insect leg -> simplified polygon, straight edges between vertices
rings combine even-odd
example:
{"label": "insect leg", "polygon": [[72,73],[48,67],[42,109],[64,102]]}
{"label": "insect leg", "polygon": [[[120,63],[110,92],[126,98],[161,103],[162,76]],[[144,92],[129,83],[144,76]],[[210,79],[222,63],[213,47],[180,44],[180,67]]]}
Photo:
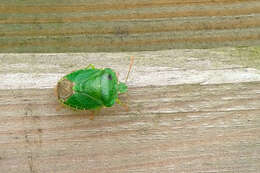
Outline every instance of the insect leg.
{"label": "insect leg", "polygon": [[96,109],[94,110],[89,111],[91,112],[90,117],[91,120],[93,120],[95,115],[99,114],[100,111],[102,107]]}
{"label": "insect leg", "polygon": [[127,105],[128,104],[122,103],[117,97],[116,102],[116,103],[123,106],[128,113],[129,109]]}
{"label": "insect leg", "polygon": [[93,69],[95,69],[95,66],[92,64],[90,64],[85,68],[88,69],[91,67]]}
{"label": "insect leg", "polygon": [[91,111],[90,118],[90,120],[93,120],[95,115],[95,112],[93,111]]}

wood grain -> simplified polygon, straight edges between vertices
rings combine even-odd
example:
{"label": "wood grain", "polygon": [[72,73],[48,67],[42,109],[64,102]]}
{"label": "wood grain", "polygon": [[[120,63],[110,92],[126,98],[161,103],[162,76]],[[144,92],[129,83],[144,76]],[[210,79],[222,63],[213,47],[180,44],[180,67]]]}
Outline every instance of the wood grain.
{"label": "wood grain", "polygon": [[[254,62],[254,69],[247,61],[239,62],[243,60],[249,60],[252,55],[239,49],[240,54],[236,54],[234,49],[227,48],[225,49],[195,50],[174,50],[154,52],[67,54],[0,54],[0,81],[10,77],[9,82],[0,82],[0,168],[1,172],[16,173],[36,173],[53,172],[57,173],[132,172],[212,172],[221,173],[226,172],[255,173],[260,171],[260,71]],[[60,107],[54,92],[54,78],[75,69],[84,67],[89,63],[93,63],[98,67],[111,67],[120,72],[120,79],[124,79],[129,62],[129,56],[136,56],[134,67],[129,79],[129,89],[128,94],[120,96],[121,101],[127,103],[129,111],[118,105],[104,109],[93,120],[89,119],[88,112],[76,112]],[[7,75],[26,76],[24,80]],[[145,78],[138,78],[141,74]],[[225,72],[229,75],[220,75]],[[44,74],[50,77],[44,78]],[[110,61],[109,65],[105,60]]]}
{"label": "wood grain", "polygon": [[56,1],[20,1],[14,0],[12,1],[2,1],[0,7],[0,52],[91,52],[104,51],[109,52],[147,50],[159,50],[173,48],[209,48],[223,46],[233,46],[258,45],[260,42],[260,3],[258,0],[190,0],[181,1],[163,0],[159,1],[151,0],[115,1],[117,0],[100,1],[96,2],[92,0],[67,0],[62,2]]}
{"label": "wood grain", "polygon": [[52,89],[35,90],[15,90],[9,91],[1,90],[0,94],[1,98],[1,146],[0,150],[1,156],[0,166],[2,171],[9,172],[33,172],[139,172],[150,172],[154,170],[158,172],[168,172],[172,170],[176,172],[259,172],[260,148],[259,144],[260,120],[259,116],[260,112],[260,83],[252,83],[203,86],[197,85],[187,85],[160,87],[131,88],[127,98],[123,96],[122,101],[127,101],[130,108],[128,113],[119,106],[104,110],[92,122],[87,115],[66,111],[55,111],[57,102]]}

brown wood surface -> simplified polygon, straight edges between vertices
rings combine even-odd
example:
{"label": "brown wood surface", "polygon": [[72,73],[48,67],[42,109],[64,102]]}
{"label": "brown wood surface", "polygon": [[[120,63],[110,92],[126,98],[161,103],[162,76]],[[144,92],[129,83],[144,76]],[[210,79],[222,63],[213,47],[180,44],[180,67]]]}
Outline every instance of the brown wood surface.
{"label": "brown wood surface", "polygon": [[[260,83],[259,60],[255,60],[254,67],[247,62],[241,60],[252,58],[250,53],[241,51],[238,55],[234,49],[214,49],[210,50],[177,50],[154,52],[144,52],[111,54],[107,53],[91,54],[0,54],[0,125],[0,172],[17,173],[41,173],[50,172],[61,173],[140,172],[184,172],[191,173],[198,172],[235,173],[255,173],[260,172]],[[99,67],[111,67],[120,72],[120,79],[124,79],[129,62],[129,57],[135,55],[134,68],[129,79],[129,89],[128,94],[120,96],[122,102],[128,103],[129,111],[118,105],[104,109],[96,116],[94,120],[90,120],[87,112],[76,112],[60,107],[53,89],[57,78],[77,68],[85,67],[88,63],[92,63]],[[110,60],[108,64],[105,60]]]}
{"label": "brown wood surface", "polygon": [[2,0],[0,6],[0,52],[70,52],[125,51],[148,50],[159,50],[173,48],[204,48],[224,46],[231,46],[260,45],[260,0],[148,0],[134,0],[128,1],[108,0],[104,1],[84,0],[66,0],[62,1],[52,0],[30,0],[26,1],[10,0]]}

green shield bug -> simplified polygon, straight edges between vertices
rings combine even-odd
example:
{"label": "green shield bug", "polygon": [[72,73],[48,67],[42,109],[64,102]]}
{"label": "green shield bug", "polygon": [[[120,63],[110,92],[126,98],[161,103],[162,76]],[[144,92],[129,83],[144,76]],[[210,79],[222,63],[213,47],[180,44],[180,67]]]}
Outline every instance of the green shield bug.
{"label": "green shield bug", "polygon": [[91,64],[85,68],[73,72],[66,75],[59,80],[57,84],[56,91],[58,99],[61,104],[66,106],[75,110],[90,110],[93,116],[96,111],[100,110],[103,107],[109,107],[113,106],[116,102],[122,104],[118,98],[118,94],[127,93],[127,87],[126,82],[133,63],[133,58],[131,58],[131,61],[127,75],[125,83],[119,82],[116,73],[111,68],[97,69]]}

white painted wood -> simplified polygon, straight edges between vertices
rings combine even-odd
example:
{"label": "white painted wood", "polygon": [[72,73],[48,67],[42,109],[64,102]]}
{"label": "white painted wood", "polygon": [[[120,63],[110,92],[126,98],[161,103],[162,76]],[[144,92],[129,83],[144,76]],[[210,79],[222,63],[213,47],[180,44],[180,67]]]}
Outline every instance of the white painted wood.
{"label": "white painted wood", "polygon": [[124,81],[128,69],[129,59],[130,55],[135,57],[135,62],[128,81],[128,86],[163,86],[170,85],[193,84],[210,84],[233,83],[260,81],[260,71],[256,69],[242,66],[237,64],[227,57],[229,52],[225,52],[218,49],[212,50],[171,50],[155,52],[142,52],[138,53],[133,52],[129,53],[87,53],[65,54],[0,54],[1,63],[0,66],[1,71],[0,76],[0,89],[15,89],[38,88],[53,88],[61,77],[70,72],[85,67],[90,63],[94,64],[99,68],[104,68],[109,67],[120,73],[120,80]]}

